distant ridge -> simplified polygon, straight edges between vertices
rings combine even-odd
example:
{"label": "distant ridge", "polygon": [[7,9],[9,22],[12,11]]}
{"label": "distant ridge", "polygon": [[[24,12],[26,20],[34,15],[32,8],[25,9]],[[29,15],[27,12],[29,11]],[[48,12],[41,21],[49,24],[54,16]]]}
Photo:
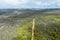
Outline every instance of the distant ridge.
{"label": "distant ridge", "polygon": [[37,13],[40,12],[38,13],[50,12],[48,13],[52,12],[56,12],[56,11],[60,12],[60,8],[56,8],[46,9],[39,9],[35,8],[37,9],[33,8],[31,9],[0,9],[0,15],[4,15],[8,14],[6,15],[10,14],[14,14],[14,11],[21,12],[26,13],[24,12],[33,13]]}

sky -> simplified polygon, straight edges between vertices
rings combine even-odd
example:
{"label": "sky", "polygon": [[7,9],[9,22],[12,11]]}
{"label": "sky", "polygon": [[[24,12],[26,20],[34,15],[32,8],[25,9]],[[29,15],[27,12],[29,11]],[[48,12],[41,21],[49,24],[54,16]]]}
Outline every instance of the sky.
{"label": "sky", "polygon": [[0,0],[0,9],[4,9],[11,8],[44,8],[42,9],[47,8],[60,8],[60,0]]}

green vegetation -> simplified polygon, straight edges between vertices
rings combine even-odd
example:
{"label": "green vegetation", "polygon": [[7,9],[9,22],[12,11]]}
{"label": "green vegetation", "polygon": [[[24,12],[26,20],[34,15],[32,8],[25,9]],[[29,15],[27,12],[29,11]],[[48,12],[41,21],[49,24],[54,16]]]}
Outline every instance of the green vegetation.
{"label": "green vegetation", "polygon": [[[35,32],[34,36],[34,40],[60,40],[60,18],[59,17],[60,15],[36,15],[34,16],[35,18],[35,29],[34,34]],[[31,34],[32,30],[32,19],[31,22],[27,22],[26,24],[19,28],[18,29],[17,33],[17,37],[16,37],[11,40],[31,40],[32,35],[31,37],[32,32]],[[27,19],[26,21],[28,21]]]}
{"label": "green vegetation", "polygon": [[19,35],[17,38],[17,40],[31,40],[31,32],[32,28],[30,27],[32,27],[32,23],[28,23],[28,24],[23,26],[23,27],[18,29],[17,35]]}
{"label": "green vegetation", "polygon": [[[7,10],[5,10],[6,12],[2,11],[2,13],[0,14],[0,40],[31,40],[32,37],[32,26],[33,24],[32,24],[32,20],[35,18],[34,40],[60,40],[60,9],[59,10],[57,9],[56,11],[55,9],[53,10],[53,9],[46,9],[46,10],[36,10],[34,9],[34,10],[29,10],[27,9],[27,10],[25,10],[23,9],[23,10],[15,10],[15,9],[13,10],[12,9],[8,12]],[[2,14],[2,15],[1,15]]]}

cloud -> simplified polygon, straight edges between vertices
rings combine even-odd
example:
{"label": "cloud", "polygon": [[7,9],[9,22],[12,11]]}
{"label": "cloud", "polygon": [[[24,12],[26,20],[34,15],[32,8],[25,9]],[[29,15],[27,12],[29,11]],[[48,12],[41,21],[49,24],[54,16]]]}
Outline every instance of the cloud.
{"label": "cloud", "polygon": [[37,5],[50,5],[50,3],[46,2],[38,1],[34,1],[34,4]]}
{"label": "cloud", "polygon": [[7,4],[15,5],[19,4],[19,1],[17,0],[4,0],[4,3]]}
{"label": "cloud", "polygon": [[41,1],[37,1],[35,2],[34,3],[34,4],[39,5],[43,4],[42,3]]}
{"label": "cloud", "polygon": [[5,4],[8,5],[6,4],[11,5],[18,5],[25,4],[29,1],[27,0],[4,0],[1,2]]}
{"label": "cloud", "polygon": [[60,6],[60,0],[0,0],[0,8],[3,7],[7,7],[5,8],[9,7],[12,8],[16,7],[20,8],[21,7],[26,7],[24,8],[28,7],[26,8],[34,7],[32,8],[37,7],[55,7]]}
{"label": "cloud", "polygon": [[60,0],[56,0],[56,4],[60,6]]}
{"label": "cloud", "polygon": [[59,6],[60,6],[60,0],[43,0],[45,1],[41,0],[37,0],[33,2],[35,5],[40,6],[50,6],[48,5],[55,6],[53,5],[57,6],[56,5]]}

